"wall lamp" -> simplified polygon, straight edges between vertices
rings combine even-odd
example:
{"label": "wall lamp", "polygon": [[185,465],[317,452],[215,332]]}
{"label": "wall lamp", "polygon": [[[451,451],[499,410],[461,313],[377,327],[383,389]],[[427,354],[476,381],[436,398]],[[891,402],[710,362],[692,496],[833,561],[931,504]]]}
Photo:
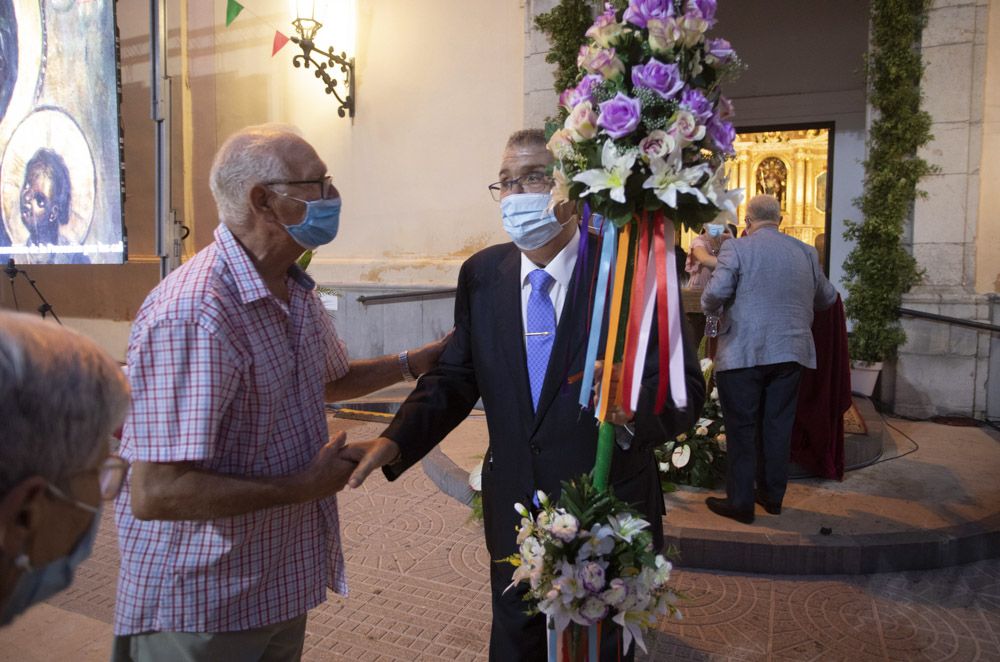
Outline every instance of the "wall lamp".
{"label": "wall lamp", "polygon": [[[316,46],[314,40],[317,33],[323,25],[316,17],[316,0],[300,1],[296,2],[296,17],[292,24],[298,34],[289,38],[302,49],[302,53],[293,56],[293,65],[297,68],[302,67],[306,69],[315,68],[314,77],[321,79],[325,85],[325,92],[334,96],[340,104],[337,110],[340,117],[349,116],[353,118],[355,114],[355,57],[348,57],[346,50],[337,54],[331,46],[324,50]],[[343,76],[329,75],[337,66]]]}

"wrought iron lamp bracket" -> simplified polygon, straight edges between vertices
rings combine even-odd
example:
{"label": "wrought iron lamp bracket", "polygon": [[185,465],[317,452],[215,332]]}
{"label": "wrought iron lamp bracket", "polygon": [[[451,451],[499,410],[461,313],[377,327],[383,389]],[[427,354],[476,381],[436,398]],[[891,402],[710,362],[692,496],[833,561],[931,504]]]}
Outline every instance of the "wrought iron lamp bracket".
{"label": "wrought iron lamp bracket", "polygon": [[[302,49],[302,53],[293,56],[293,65],[297,68],[301,67],[307,69],[315,67],[314,76],[321,79],[326,86],[325,92],[334,96],[340,104],[337,110],[340,117],[349,116],[353,119],[355,112],[355,59],[347,57],[346,53],[336,54],[331,47],[324,51],[316,47],[311,38],[294,36],[290,39]],[[344,86],[337,88],[341,81],[336,77],[330,75],[329,70],[339,66],[344,79]],[[339,90],[346,86],[345,96],[341,96]]]}

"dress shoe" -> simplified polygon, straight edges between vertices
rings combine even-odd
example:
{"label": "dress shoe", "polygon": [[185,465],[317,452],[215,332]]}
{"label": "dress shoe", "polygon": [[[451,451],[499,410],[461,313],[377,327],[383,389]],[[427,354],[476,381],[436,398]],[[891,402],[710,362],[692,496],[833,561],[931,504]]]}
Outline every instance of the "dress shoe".
{"label": "dress shoe", "polygon": [[753,511],[745,512],[734,509],[729,503],[727,499],[712,497],[706,498],[706,504],[709,509],[716,514],[747,524],[752,524],[755,518]]}
{"label": "dress shoe", "polygon": [[768,502],[760,492],[755,493],[755,501],[764,508],[767,513],[774,515],[779,515],[781,512],[781,505]]}

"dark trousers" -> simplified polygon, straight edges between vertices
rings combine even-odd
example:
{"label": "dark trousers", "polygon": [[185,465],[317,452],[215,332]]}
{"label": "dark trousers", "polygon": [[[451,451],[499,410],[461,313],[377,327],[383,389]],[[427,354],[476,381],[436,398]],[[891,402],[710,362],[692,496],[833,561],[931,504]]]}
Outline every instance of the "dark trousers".
{"label": "dark trousers", "polygon": [[754,511],[754,485],[768,503],[780,506],[787,487],[791,434],[795,418],[799,383],[802,367],[796,362],[781,363],[717,372],[715,376],[725,423],[727,443],[727,495],[730,505],[740,512]]}
{"label": "dark trousers", "polygon": [[[492,623],[488,658],[492,662],[547,662],[547,633],[544,615],[527,616],[526,612],[530,604],[522,599],[528,587],[524,583],[503,593],[510,583],[514,568],[510,564],[490,562],[492,598]],[[621,645],[621,628],[608,620],[602,626],[600,662],[615,661],[632,662],[636,646],[634,642],[628,655],[618,655]]]}

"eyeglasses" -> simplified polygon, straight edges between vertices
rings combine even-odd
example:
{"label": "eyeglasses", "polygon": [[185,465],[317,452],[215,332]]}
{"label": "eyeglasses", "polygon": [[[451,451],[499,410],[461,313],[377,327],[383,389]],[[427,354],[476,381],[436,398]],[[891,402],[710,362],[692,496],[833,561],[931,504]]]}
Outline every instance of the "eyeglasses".
{"label": "eyeglasses", "polygon": [[[320,179],[304,180],[278,181],[264,182],[266,186],[282,185],[293,186],[318,185],[322,199],[328,199],[336,197],[336,188],[332,185],[331,176],[327,175]],[[283,196],[298,200],[300,199],[281,192],[275,191]]]}
{"label": "eyeglasses", "polygon": [[[120,492],[129,467],[129,462],[117,455],[109,455],[97,468],[84,471],[74,475],[97,471],[100,490],[100,498],[104,501],[113,500]],[[47,486],[48,491],[55,496],[84,510],[96,514],[99,509],[76,499],[50,482]]]}
{"label": "eyeglasses", "polygon": [[494,200],[499,202],[503,194],[511,192],[515,186],[520,186],[525,192],[536,193],[546,192],[552,187],[553,179],[542,172],[531,172],[521,177],[499,181],[488,186],[488,188]]}

